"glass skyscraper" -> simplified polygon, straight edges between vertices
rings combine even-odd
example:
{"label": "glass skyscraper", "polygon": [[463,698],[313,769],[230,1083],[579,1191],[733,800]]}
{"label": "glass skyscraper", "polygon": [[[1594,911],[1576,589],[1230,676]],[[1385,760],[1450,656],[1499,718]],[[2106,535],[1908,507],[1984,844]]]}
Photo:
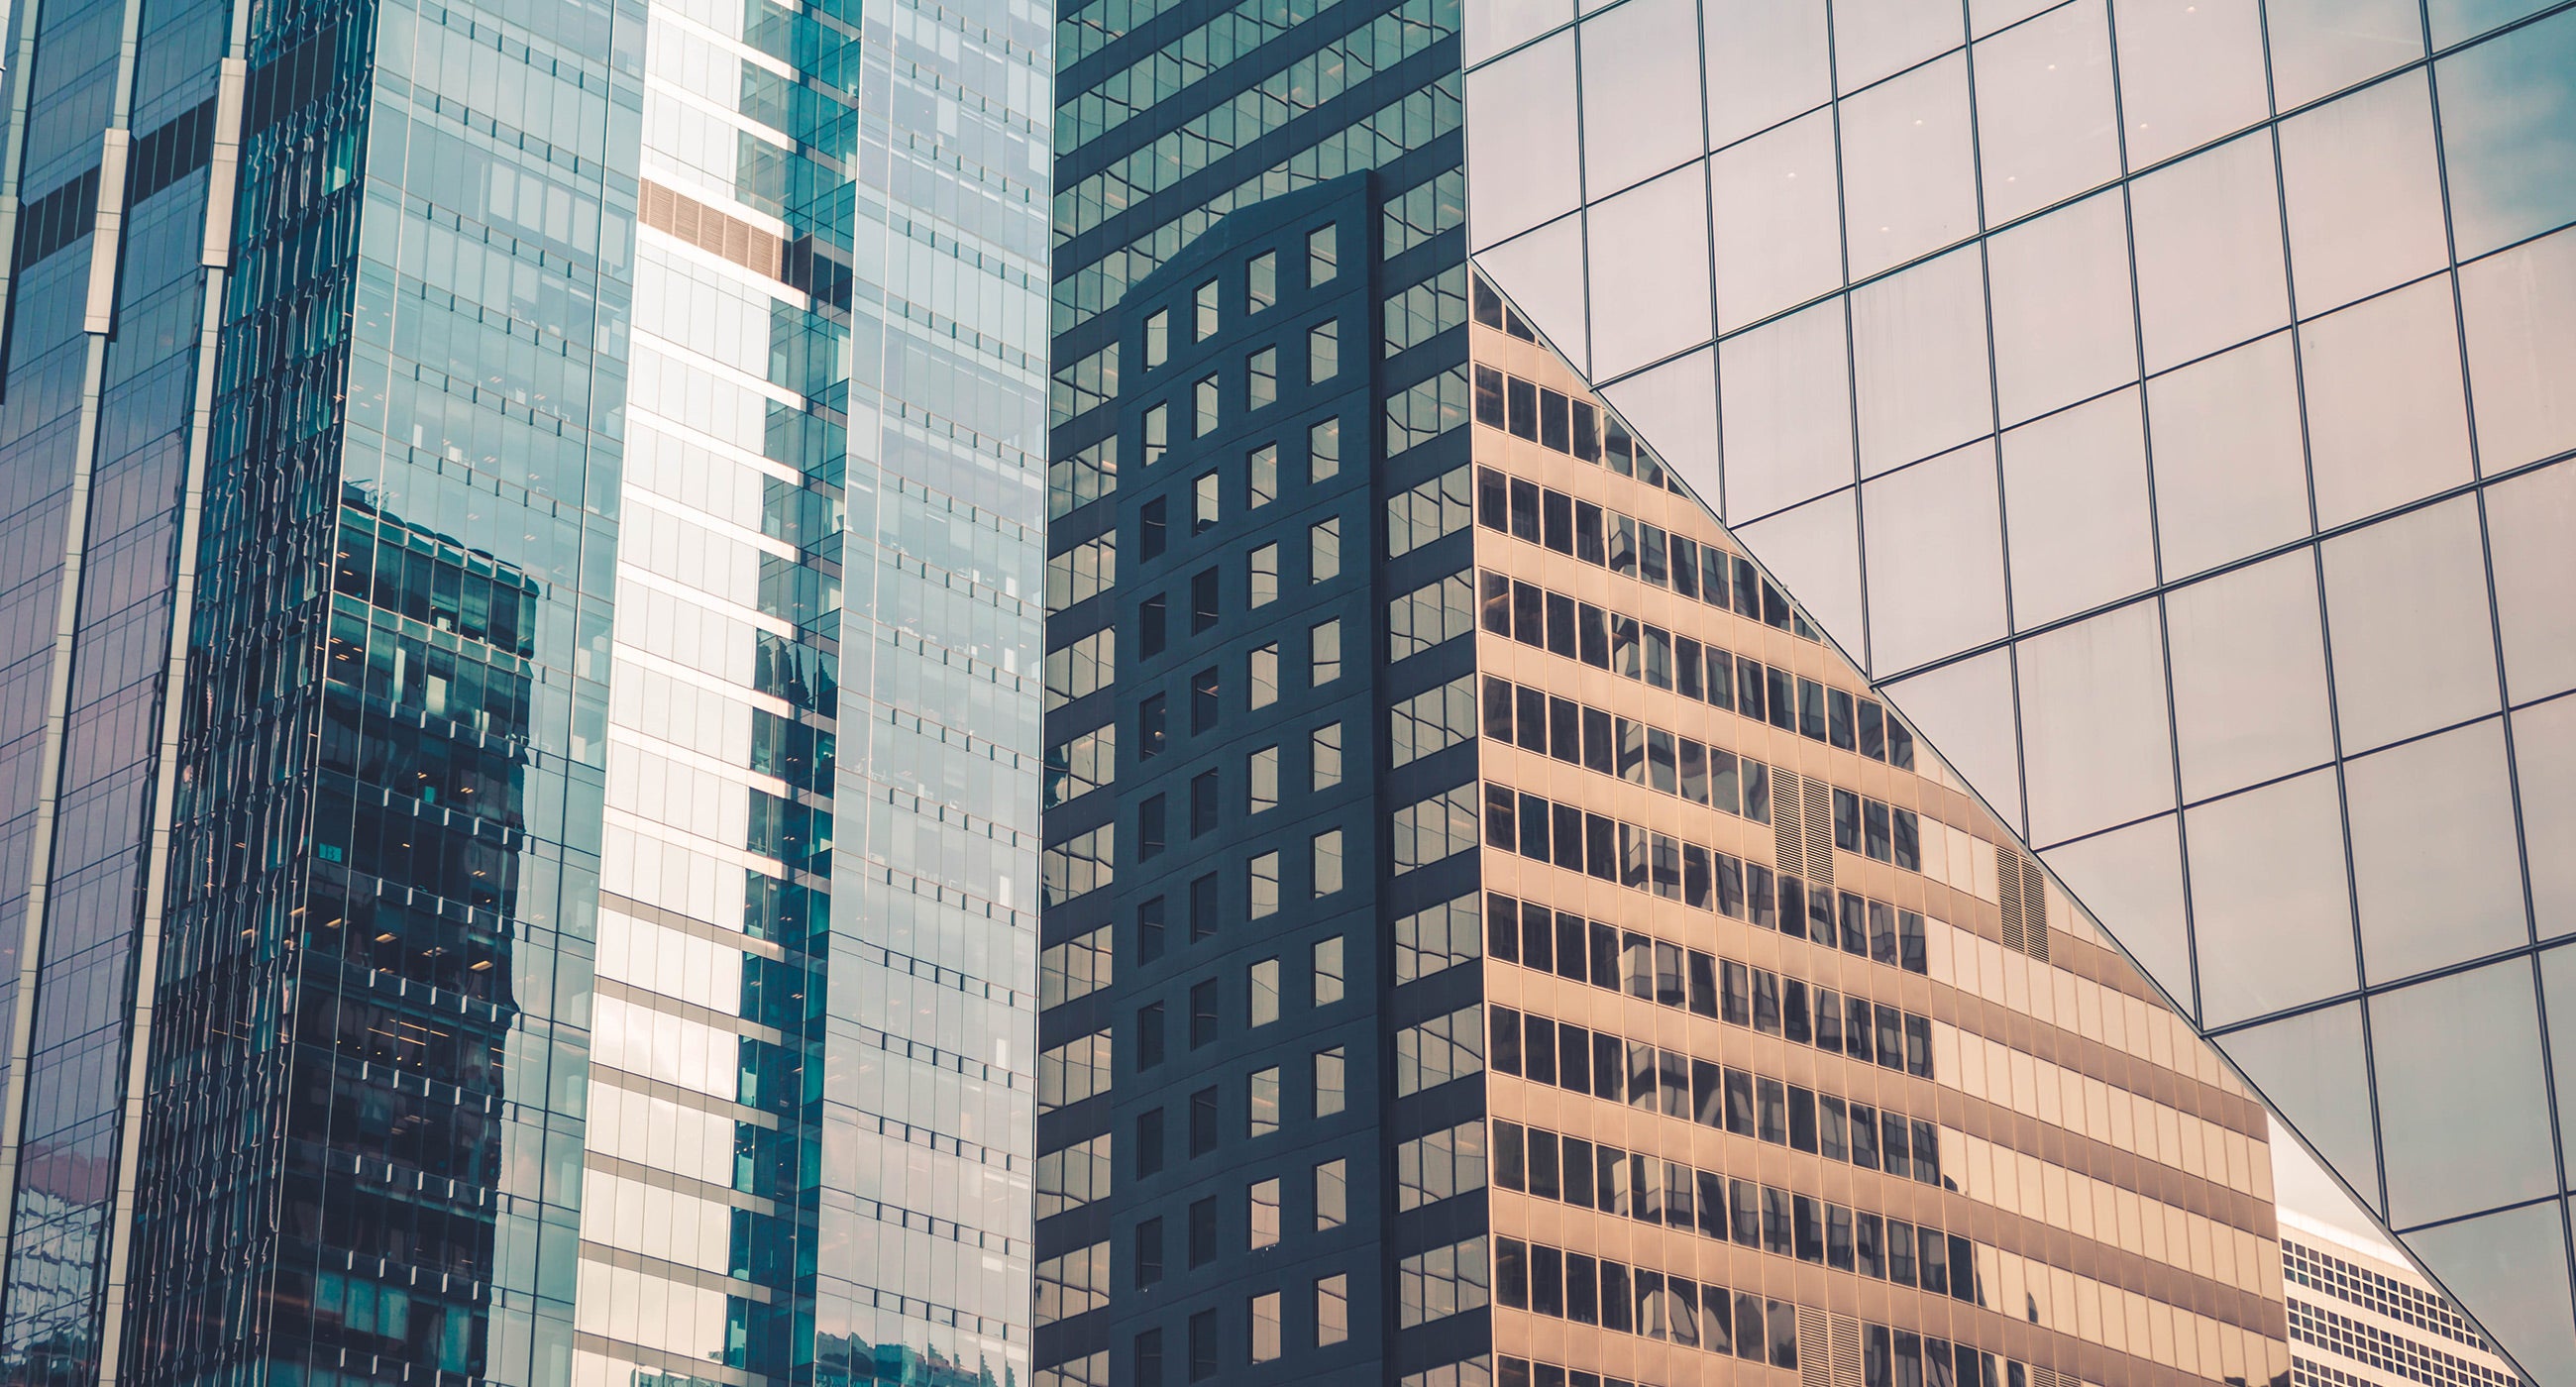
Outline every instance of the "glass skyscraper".
{"label": "glass skyscraper", "polygon": [[468,4],[26,0],[12,9],[0,218],[11,230],[0,443],[0,977],[0,1194],[8,1203],[0,1372],[12,1382],[688,1384],[1023,1382],[1028,1378],[1046,237],[1051,16],[1027,4],[787,6],[760,0]]}
{"label": "glass skyscraper", "polygon": [[2576,12],[2516,0],[2137,0],[1772,3],[1642,0],[1607,7],[1535,0],[1471,12],[1466,28],[1467,171],[1473,258],[1765,563],[1906,718],[2528,1375],[2576,1380],[2567,1207],[2575,951],[2569,840],[2576,805],[2576,549],[2576,392]]}

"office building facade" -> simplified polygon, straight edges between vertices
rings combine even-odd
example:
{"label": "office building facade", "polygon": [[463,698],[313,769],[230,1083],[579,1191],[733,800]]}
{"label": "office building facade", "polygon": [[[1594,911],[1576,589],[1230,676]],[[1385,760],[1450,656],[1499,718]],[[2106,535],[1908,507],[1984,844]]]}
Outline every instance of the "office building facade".
{"label": "office building facade", "polygon": [[1013,3],[874,10],[746,4],[21,4],[12,14],[1,216],[12,228],[1,474],[8,478],[0,929],[12,952],[0,1171],[9,1202],[0,1371],[21,1382],[717,1384],[1019,1381],[1027,1376],[1038,618],[1048,15]]}
{"label": "office building facade", "polygon": [[1475,260],[1657,446],[1874,682],[2505,1350],[2541,1381],[2576,1377],[2576,1306],[2567,1294],[2564,1014],[2571,785],[2570,446],[2570,121],[2576,17],[2551,4],[2039,3],[1765,5],[1655,0],[1641,7],[1506,6],[1467,30],[1470,221]]}
{"label": "office building facade", "polygon": [[1695,495],[1684,462],[1650,442],[1466,257],[1482,166],[1476,131],[1458,132],[1460,71],[1486,18],[1433,4],[1077,8],[1060,25],[1034,1345],[1043,1387],[1283,1380],[1472,1387],[1736,1380],[1875,1383],[2286,1382],[2289,1371],[2263,1108]]}
{"label": "office building facade", "polygon": [[2290,1331],[2293,1387],[2394,1387],[2407,1382],[2508,1387],[2523,1380],[2446,1297],[2390,1246],[2358,1237],[2339,1226],[2284,1209],[2281,1216],[2281,1248]]}

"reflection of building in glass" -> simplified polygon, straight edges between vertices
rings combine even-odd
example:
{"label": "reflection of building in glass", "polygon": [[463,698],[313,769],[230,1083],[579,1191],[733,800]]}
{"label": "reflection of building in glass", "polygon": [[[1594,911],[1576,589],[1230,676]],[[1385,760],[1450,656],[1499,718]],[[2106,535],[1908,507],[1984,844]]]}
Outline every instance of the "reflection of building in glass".
{"label": "reflection of building in glass", "polygon": [[1410,3],[1212,14],[1104,4],[1070,10],[1062,30],[1037,1185],[1036,1371],[1044,1387],[1280,1380],[1525,1387],[1768,1379],[1853,1384],[2287,1382],[2266,1113],[1702,504],[1668,462],[1466,264],[1465,212],[1514,169],[1469,173],[1458,135],[1458,11]]}
{"label": "reflection of building in glass", "polygon": [[1469,226],[1474,263],[1594,382],[1911,722],[2474,1317],[2538,1380],[2576,1380],[2576,1303],[2569,1295],[2566,1057],[2549,1020],[2576,1007],[2568,835],[2576,800],[2576,576],[2564,538],[2576,509],[2576,421],[2564,383],[2576,369],[2575,12],[2549,3],[2072,0],[1963,6],[1632,0],[1496,7],[1465,34]]}
{"label": "reflection of building in glass", "polygon": [[2453,1304],[2390,1248],[2370,1245],[2331,1225],[2283,1211],[2281,1244],[2289,1317],[2293,1387],[2399,1387],[2408,1383],[2440,1384],[2444,1387],[2507,1387],[2521,1380]]}
{"label": "reflection of building in glass", "polygon": [[13,238],[0,307],[0,916],[0,1376],[32,1382],[675,1384],[1023,1383],[1028,1378],[1041,490],[1047,15],[997,2],[914,10],[592,0],[543,6],[117,1],[18,7],[0,192]]}

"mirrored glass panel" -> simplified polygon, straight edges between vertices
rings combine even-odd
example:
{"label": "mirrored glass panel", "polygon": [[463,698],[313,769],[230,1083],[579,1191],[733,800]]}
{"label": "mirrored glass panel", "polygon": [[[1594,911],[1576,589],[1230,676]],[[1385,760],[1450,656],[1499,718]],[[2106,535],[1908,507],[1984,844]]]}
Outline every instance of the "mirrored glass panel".
{"label": "mirrored glass panel", "polygon": [[2327,618],[2342,750],[2349,755],[2495,709],[2498,693],[2479,521],[2474,499],[2464,497],[2386,520],[2330,540],[2323,547]]}
{"label": "mirrored glass panel", "polygon": [[2290,110],[2420,58],[2425,52],[2421,11],[2415,0],[2266,0],[2264,9],[2276,99],[2281,110]]}
{"label": "mirrored glass panel", "polygon": [[2440,60],[2435,71],[2440,100],[2442,142],[2457,254],[2464,259],[2576,220],[2576,94],[2568,75],[2576,70],[2576,13],[2561,13]]}
{"label": "mirrored glass panel", "polygon": [[2576,460],[2497,483],[2487,494],[2489,560],[2503,645],[2510,700],[2520,702],[2576,688],[2576,541]]}
{"label": "mirrored glass panel", "polygon": [[2556,1178],[2536,1010],[2534,964],[2524,957],[2373,996],[2368,1005],[2381,1137],[2389,1192],[2388,1219],[2399,1229],[2555,1192]]}
{"label": "mirrored glass panel", "polygon": [[[1861,278],[1927,253],[1973,233],[1977,228],[1977,189],[1968,104],[1967,63],[1956,54],[1843,101],[1840,113],[1845,212],[1850,275]],[[1892,8],[1938,10],[1941,6],[1918,6],[1902,1]]]}
{"label": "mirrored glass panel", "polygon": [[2282,1095],[2279,1110],[2290,1125],[2375,1210],[2380,1201],[2380,1184],[2360,1004],[2351,1002],[2224,1035],[2217,1043],[2264,1093]]}
{"label": "mirrored glass panel", "polygon": [[2261,120],[2270,112],[2266,95],[2261,13],[2257,0],[2125,0],[2116,6],[2121,96],[2129,168],[2140,169]]}
{"label": "mirrored glass panel", "polygon": [[1568,31],[1467,75],[1466,104],[1478,137],[1471,142],[1468,157],[1469,208],[1474,242],[1480,246],[1500,241],[1576,207],[1580,193],[1580,153],[1577,139],[1574,35]]}
{"label": "mirrored glass panel", "polygon": [[1725,454],[1727,514],[1732,521],[1749,520],[1854,481],[1850,406],[1848,345],[1843,303],[1833,300],[1726,340],[1720,347],[1721,422]]}
{"label": "mirrored glass panel", "polygon": [[1994,431],[1982,260],[1972,247],[1946,254],[1855,290],[1850,297],[1862,475],[1874,475]]}
{"label": "mirrored glass panel", "polygon": [[2351,760],[2346,767],[2349,828],[2365,969],[2374,986],[2528,942],[2521,874],[2501,721],[2489,720]]}
{"label": "mirrored glass panel", "polygon": [[2200,964],[2202,1021],[2211,1026],[2228,1024],[2351,991],[2357,978],[2340,798],[2334,771],[2324,770],[2191,808],[2183,814],[2194,935]]}
{"label": "mirrored glass panel", "polygon": [[2314,552],[2306,548],[2169,592],[2165,599],[2177,743],[2184,799],[2191,802],[2323,763],[2334,754]]}
{"label": "mirrored glass panel", "polygon": [[2300,328],[2312,472],[2319,525],[2330,528],[2470,480],[2469,430],[2461,382],[2457,321],[2450,279],[2439,275],[2307,323]]}
{"label": "mirrored glass panel", "polygon": [[2576,378],[2576,231],[2570,229],[2463,266],[2459,276],[2481,471],[2492,474],[2576,446],[2576,394],[2565,383]]}
{"label": "mirrored glass panel", "polygon": [[2174,784],[2161,635],[2154,601],[2136,603],[2020,642],[2017,650],[2030,841],[2039,848],[2174,807]]}
{"label": "mirrored glass panel", "polygon": [[2168,580],[2299,538],[2310,531],[2310,501],[2293,350],[2288,333],[2280,333],[2153,379],[2146,385],[2159,541]]}
{"label": "mirrored glass panel", "polygon": [[2441,266],[2447,253],[2426,80],[2420,70],[2390,79],[2284,121],[2278,127],[2297,307],[2302,316],[2322,313]]}
{"label": "mirrored glass panel", "polygon": [[1842,282],[1841,218],[1831,111],[1816,111],[1730,147],[1710,158],[1718,319],[1720,330],[1728,332],[1839,287]]}
{"label": "mirrored glass panel", "polygon": [[1839,90],[1847,94],[1958,46],[1962,39],[1958,6],[1918,3],[1911,0],[1840,0],[1833,7],[1835,57]]}
{"label": "mirrored glass panel", "polygon": [[2104,397],[2006,432],[2001,442],[2015,626],[2026,629],[2147,589],[2155,578],[2140,400],[2135,390]]}
{"label": "mirrored glass panel", "polygon": [[1720,148],[1825,103],[1832,95],[1829,24],[1825,0],[1703,0],[1702,13],[1711,148]]}
{"label": "mirrored glass panel", "polygon": [[1594,205],[1587,211],[1588,235],[1596,245],[1619,248],[1616,254],[1594,254],[1589,260],[1593,368],[1607,378],[1709,339],[1710,329],[1708,214],[1702,169],[1695,164]]}
{"label": "mirrored glass panel", "polygon": [[2556,1200],[2421,1230],[2405,1237],[2406,1243],[2451,1293],[2465,1303],[2514,1356],[2516,1363],[2540,1382],[2576,1381],[2576,1320],[2566,1279],[2551,1272],[2568,1261],[2564,1213]]}
{"label": "mirrored glass panel", "polygon": [[1874,479],[1863,488],[1862,512],[1867,542],[1872,667],[1883,677],[2007,634],[1995,457],[1992,443],[1983,441]]}
{"label": "mirrored glass panel", "polygon": [[1993,236],[1988,243],[1998,394],[2003,423],[2015,423],[2135,379],[2137,363],[2125,198],[2115,189]]}
{"label": "mirrored glass panel", "polygon": [[1586,191],[1595,200],[1702,154],[1701,65],[1691,44],[1675,40],[1694,31],[1697,20],[1693,0],[1630,0],[1583,22],[1581,34]]}
{"label": "mirrored glass panel", "polygon": [[2544,940],[2576,932],[2576,856],[2563,846],[2576,840],[2576,699],[2557,699],[2512,713],[2517,798],[2521,813],[2526,867],[2529,873],[2538,936]]}
{"label": "mirrored glass panel", "polygon": [[2152,373],[2244,341],[2288,322],[2289,310],[2277,179],[2270,138],[2257,134],[2196,155],[2136,180],[2130,189],[2141,323],[2147,370]]}
{"label": "mirrored glass panel", "polygon": [[1993,224],[2007,221],[2114,178],[2120,171],[2119,134],[2112,87],[2110,33],[2103,0],[2075,0],[1978,44],[1974,53],[1978,140],[1986,219]]}

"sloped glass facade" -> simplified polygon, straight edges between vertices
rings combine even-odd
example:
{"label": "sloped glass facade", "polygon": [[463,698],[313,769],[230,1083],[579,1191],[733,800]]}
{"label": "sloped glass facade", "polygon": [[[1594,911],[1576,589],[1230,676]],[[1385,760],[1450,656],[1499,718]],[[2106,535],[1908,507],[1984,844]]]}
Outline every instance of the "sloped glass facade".
{"label": "sloped glass facade", "polygon": [[2570,159],[2576,12],[2538,4],[1746,4],[1631,0],[1617,6],[1493,5],[1467,17],[1469,222],[1475,260],[1663,454],[1906,717],[2517,1361],[2540,1381],[2576,1374],[2557,1059],[2548,1013],[2561,988],[2568,766],[2570,445]]}

